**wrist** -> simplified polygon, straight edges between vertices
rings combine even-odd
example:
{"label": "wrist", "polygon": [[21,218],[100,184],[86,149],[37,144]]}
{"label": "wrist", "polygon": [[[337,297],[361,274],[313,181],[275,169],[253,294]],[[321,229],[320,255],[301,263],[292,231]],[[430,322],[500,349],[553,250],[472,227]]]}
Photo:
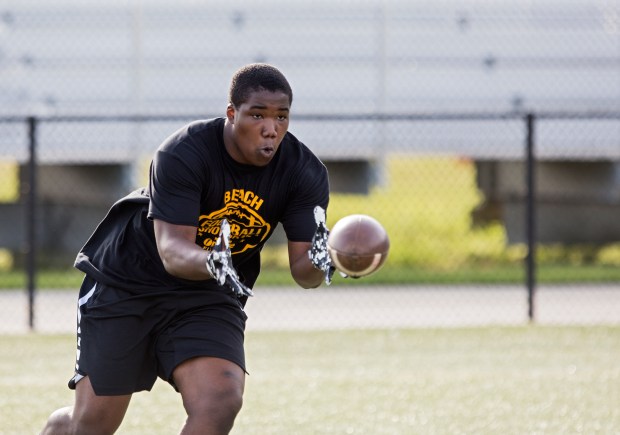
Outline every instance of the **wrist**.
{"label": "wrist", "polygon": [[205,263],[204,261],[204,265],[208,275],[209,275],[209,279],[217,279],[216,274],[216,270],[215,259],[212,251],[209,251]]}

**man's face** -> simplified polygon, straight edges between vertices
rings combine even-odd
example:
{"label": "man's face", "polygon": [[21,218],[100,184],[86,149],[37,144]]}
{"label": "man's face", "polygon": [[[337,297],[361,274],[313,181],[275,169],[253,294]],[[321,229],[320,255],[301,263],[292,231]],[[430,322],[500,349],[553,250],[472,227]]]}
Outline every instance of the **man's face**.
{"label": "man's face", "polygon": [[227,150],[233,159],[240,163],[257,166],[265,166],[271,161],[279,147],[282,140],[288,129],[290,108],[289,97],[283,92],[273,92],[265,90],[259,90],[252,93],[247,101],[238,107],[228,106],[227,111],[228,122],[232,125],[232,132],[226,143]]}

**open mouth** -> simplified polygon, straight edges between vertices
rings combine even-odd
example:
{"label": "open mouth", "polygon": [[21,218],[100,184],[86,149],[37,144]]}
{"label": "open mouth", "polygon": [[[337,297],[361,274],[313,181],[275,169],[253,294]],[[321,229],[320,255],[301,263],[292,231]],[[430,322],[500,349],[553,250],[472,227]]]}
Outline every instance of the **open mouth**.
{"label": "open mouth", "polygon": [[265,156],[269,157],[273,155],[275,151],[275,148],[271,146],[266,146],[261,148],[260,149],[260,153]]}

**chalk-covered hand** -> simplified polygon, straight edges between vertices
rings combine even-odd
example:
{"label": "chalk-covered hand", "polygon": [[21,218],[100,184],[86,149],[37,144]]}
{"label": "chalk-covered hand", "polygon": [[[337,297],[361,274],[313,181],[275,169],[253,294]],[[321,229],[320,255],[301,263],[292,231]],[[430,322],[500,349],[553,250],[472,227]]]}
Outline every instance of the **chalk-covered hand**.
{"label": "chalk-covered hand", "polygon": [[313,235],[311,249],[308,251],[309,257],[314,267],[324,272],[326,285],[330,285],[335,269],[332,263],[327,247],[327,242],[329,234],[329,230],[325,224],[326,218],[325,210],[321,206],[316,206],[314,210],[314,215],[317,226],[315,234]]}
{"label": "chalk-covered hand", "polygon": [[236,271],[233,266],[229,241],[230,235],[230,226],[227,220],[223,219],[221,225],[221,229],[216,243],[213,248],[209,253],[206,264],[208,271],[220,285],[229,287],[237,297],[249,296],[253,296],[252,290],[241,282]]}

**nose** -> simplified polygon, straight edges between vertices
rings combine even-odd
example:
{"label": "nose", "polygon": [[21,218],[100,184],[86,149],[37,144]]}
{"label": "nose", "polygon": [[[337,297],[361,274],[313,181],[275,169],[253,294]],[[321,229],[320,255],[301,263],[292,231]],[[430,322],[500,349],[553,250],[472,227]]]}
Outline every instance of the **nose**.
{"label": "nose", "polygon": [[263,136],[273,138],[277,137],[277,122],[274,120],[266,118],[264,121],[263,126]]}

